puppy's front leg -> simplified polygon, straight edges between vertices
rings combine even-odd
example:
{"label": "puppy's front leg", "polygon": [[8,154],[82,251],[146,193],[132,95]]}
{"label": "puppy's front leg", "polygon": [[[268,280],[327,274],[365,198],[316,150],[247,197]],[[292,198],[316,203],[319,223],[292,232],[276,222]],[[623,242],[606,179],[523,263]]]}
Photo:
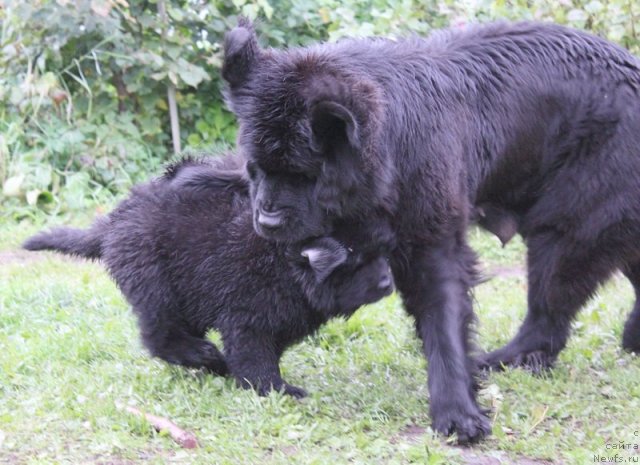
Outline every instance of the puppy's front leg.
{"label": "puppy's front leg", "polygon": [[235,378],[238,385],[246,389],[253,388],[262,396],[268,395],[272,390],[279,391],[297,398],[305,397],[308,393],[303,389],[286,383],[281,376],[279,366],[280,352],[273,338],[268,335],[259,333],[252,329],[244,328],[240,329],[236,328],[223,336],[226,360],[231,373]]}

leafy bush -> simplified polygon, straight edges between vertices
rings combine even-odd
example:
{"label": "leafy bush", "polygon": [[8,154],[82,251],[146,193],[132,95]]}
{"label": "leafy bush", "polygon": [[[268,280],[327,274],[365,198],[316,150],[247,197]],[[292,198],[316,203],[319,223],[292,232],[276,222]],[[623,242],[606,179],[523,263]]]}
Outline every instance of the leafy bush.
{"label": "leafy bush", "polygon": [[[222,102],[219,74],[222,34],[235,24],[237,14],[263,18],[258,25],[264,43],[280,47],[305,44],[320,40],[336,40],[344,36],[426,34],[430,29],[498,18],[549,20],[593,31],[640,53],[640,36],[637,31],[640,6],[631,0],[594,1],[574,0],[256,0],[155,0],[36,0],[29,2],[6,0],[0,7],[0,179],[4,211],[19,218],[42,208],[51,212],[85,208],[89,203],[103,203],[158,170],[172,151],[167,99],[167,86],[175,87],[180,116],[180,140],[190,148],[203,149],[213,145],[234,143],[235,121]],[[158,13],[159,4],[166,5],[166,17]]]}
{"label": "leafy bush", "polygon": [[178,104],[183,109],[181,138],[201,145],[234,139],[234,120],[221,103],[218,66],[220,61],[220,40],[229,23],[217,19],[231,14],[231,6],[172,2],[167,5],[167,22],[162,21],[155,4],[145,1],[97,0],[23,2],[9,0],[0,11],[2,27],[0,58],[0,158],[0,180],[3,186],[4,203],[13,213],[24,214],[23,206],[72,209],[82,209],[91,198],[100,201],[127,188],[133,183],[148,177],[168,155],[170,139],[168,134],[167,85],[176,86]]}

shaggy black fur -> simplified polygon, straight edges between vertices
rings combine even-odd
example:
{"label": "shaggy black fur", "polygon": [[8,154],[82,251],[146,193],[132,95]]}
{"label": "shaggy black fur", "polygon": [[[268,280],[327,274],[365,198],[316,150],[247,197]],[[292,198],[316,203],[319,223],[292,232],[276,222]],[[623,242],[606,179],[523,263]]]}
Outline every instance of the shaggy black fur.
{"label": "shaggy black fur", "polygon": [[[143,342],[152,354],[174,364],[206,369],[219,374],[231,373],[243,387],[253,386],[262,394],[274,389],[299,397],[305,394],[304,390],[286,383],[280,376],[279,359],[287,347],[315,330],[330,318],[338,315],[349,316],[359,307],[388,295],[393,289],[391,271],[385,257],[394,241],[390,230],[382,221],[368,221],[366,226],[338,228],[333,235],[288,245],[271,243],[254,233],[247,182],[241,178],[245,168],[238,159],[230,157],[214,164],[189,160],[170,167],[163,178],[134,188],[132,194],[106,217],[98,220],[87,230],[60,228],[38,234],[25,242],[24,248],[31,250],[53,250],[90,258],[101,258],[137,314]],[[220,330],[224,345],[224,356],[204,335],[211,327]]]}
{"label": "shaggy black fur", "polygon": [[[255,225],[259,235],[278,240],[299,240],[324,230],[337,218],[355,222],[375,212],[384,212],[395,227],[399,243],[391,261],[394,275],[408,312],[414,316],[428,362],[431,409],[435,429],[446,434],[457,432],[460,441],[475,440],[490,432],[489,423],[474,399],[468,327],[473,315],[469,295],[474,257],[465,240],[468,222],[486,206],[494,207],[485,221],[508,241],[515,229],[524,236],[529,250],[529,315],[514,341],[485,358],[487,366],[524,365],[535,368],[550,365],[567,341],[570,323],[580,306],[615,269],[622,268],[640,293],[640,62],[625,50],[593,35],[550,24],[500,23],[439,32],[426,39],[416,37],[404,40],[358,39],[283,51],[259,48],[250,24],[244,21],[227,35],[223,75],[228,83],[227,98],[240,123],[239,146],[249,157]],[[625,326],[623,346],[634,351],[640,348],[640,302]]]}

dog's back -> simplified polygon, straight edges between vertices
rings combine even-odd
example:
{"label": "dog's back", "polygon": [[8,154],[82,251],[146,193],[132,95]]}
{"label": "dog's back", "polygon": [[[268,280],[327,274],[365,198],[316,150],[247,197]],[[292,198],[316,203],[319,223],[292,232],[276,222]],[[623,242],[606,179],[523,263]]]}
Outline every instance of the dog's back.
{"label": "dog's back", "polygon": [[[224,308],[226,295],[240,295],[244,276],[249,283],[255,280],[255,267],[251,266],[249,257],[270,257],[274,251],[262,244],[252,250],[249,238],[253,235],[247,193],[247,185],[242,176],[243,161],[237,157],[226,157],[216,160],[185,160],[169,166],[164,175],[157,179],[134,187],[129,195],[108,216],[97,219],[89,229],[63,227],[40,233],[27,240],[22,246],[29,250],[50,250],[83,257],[101,259],[137,315],[143,341],[152,354],[172,363],[188,366],[203,367],[220,374],[228,372],[223,356],[213,344],[203,338],[207,330],[213,327],[219,310]],[[221,296],[212,301],[211,296]]]}
{"label": "dog's back", "polygon": [[[188,161],[172,166],[164,177],[134,188],[130,196],[110,214],[110,228],[103,241],[103,260],[123,292],[138,313],[156,313],[159,306],[150,306],[149,301],[159,299],[169,313],[179,315],[194,333],[203,333],[214,325],[218,309],[222,309],[225,295],[237,293],[245,281],[256,281],[260,270],[252,257],[262,257],[267,263],[274,254],[274,248],[254,237],[246,188],[240,175],[207,162]],[[223,296],[210,303],[211,296]],[[238,276],[236,281],[228,276]]]}

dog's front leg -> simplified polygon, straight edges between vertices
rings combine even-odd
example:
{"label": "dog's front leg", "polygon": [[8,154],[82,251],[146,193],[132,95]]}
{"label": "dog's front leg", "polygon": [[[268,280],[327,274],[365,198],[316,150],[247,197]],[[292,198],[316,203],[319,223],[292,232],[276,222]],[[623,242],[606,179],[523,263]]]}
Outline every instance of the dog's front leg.
{"label": "dog's front leg", "polygon": [[415,246],[410,250],[400,250],[394,260],[394,270],[397,286],[403,298],[407,310],[415,319],[417,331],[423,342],[423,349],[428,362],[428,382],[430,394],[430,409],[434,429],[445,435],[456,433],[460,443],[475,442],[490,433],[490,424],[487,417],[476,404],[474,379],[475,361],[470,357],[471,346],[469,327],[473,320],[473,313],[469,289],[473,283],[474,254],[464,241],[451,239],[434,247]]}

